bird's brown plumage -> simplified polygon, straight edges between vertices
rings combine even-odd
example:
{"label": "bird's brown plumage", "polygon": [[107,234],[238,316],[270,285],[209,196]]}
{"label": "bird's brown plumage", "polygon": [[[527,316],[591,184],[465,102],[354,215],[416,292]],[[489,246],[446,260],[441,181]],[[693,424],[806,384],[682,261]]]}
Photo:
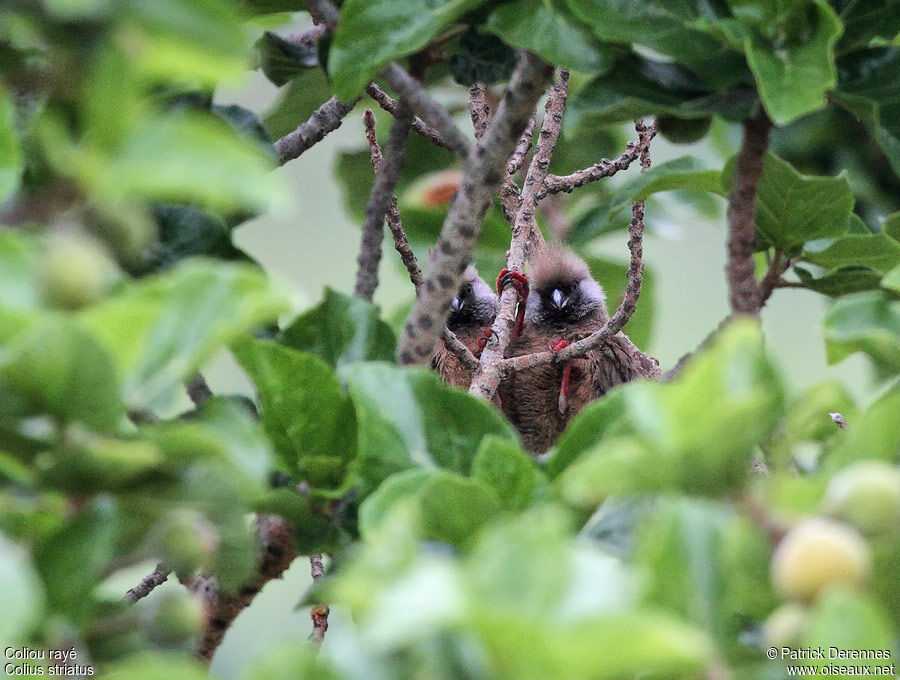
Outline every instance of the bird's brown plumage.
{"label": "bird's brown plumage", "polygon": [[[480,277],[475,269],[469,266],[464,274],[462,284],[453,302],[453,307],[446,325],[468,349],[478,356],[480,352],[478,344],[486,329],[490,328],[497,311],[498,299],[493,290]],[[462,364],[442,343],[432,357],[431,365],[439,374],[445,384],[468,389],[473,373]]]}
{"label": "bird's brown plumage", "polygon": [[[563,405],[559,399],[565,364],[547,365],[519,371],[500,384],[500,393],[504,411],[521,434],[525,448],[534,453],[542,453],[552,445],[574,415],[591,400],[603,395],[614,386],[642,377],[658,377],[658,366],[638,353],[626,335],[619,333],[585,356],[570,360],[569,389]],[[603,291],[592,277],[585,262],[568,250],[546,246],[532,256],[530,278],[531,292],[528,299],[525,324],[522,334],[510,347],[507,356],[515,356],[546,351],[550,345],[563,340],[570,342],[588,335],[601,328],[608,318]]]}

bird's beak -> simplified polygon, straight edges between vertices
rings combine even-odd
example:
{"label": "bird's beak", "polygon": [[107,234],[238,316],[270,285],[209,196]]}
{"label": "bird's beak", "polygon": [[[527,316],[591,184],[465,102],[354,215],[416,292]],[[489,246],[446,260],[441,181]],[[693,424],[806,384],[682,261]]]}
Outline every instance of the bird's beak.
{"label": "bird's beak", "polygon": [[567,305],[568,301],[568,297],[564,296],[561,290],[555,289],[552,294],[551,298],[553,304],[556,309],[561,310]]}
{"label": "bird's beak", "polygon": [[462,308],[465,302],[455,295],[451,302],[451,307],[454,312],[459,312]]}

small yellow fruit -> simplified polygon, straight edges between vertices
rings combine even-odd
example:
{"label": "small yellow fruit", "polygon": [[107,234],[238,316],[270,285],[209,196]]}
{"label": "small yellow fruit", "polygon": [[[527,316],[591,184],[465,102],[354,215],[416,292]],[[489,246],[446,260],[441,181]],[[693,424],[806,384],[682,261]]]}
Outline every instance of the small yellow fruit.
{"label": "small yellow fruit", "polygon": [[778,608],[767,618],[762,627],[763,640],[766,647],[795,647],[799,646],[808,623],[809,616],[807,610],[801,605],[794,603],[788,603]]}
{"label": "small yellow fruit", "polygon": [[823,503],[825,511],[852,524],[865,534],[872,535],[883,534],[900,529],[900,470],[886,462],[873,460],[854,463],[838,472],[831,480],[828,486]]}
{"label": "small yellow fruit", "polygon": [[827,588],[837,584],[854,586],[866,580],[871,569],[871,554],[868,546],[860,535],[850,527],[827,519],[816,517],[803,521],[791,529],[776,548],[772,560],[772,575],[774,586],[783,596],[804,601],[812,601]]}
{"label": "small yellow fruit", "polygon": [[111,280],[114,266],[109,258],[100,246],[88,238],[58,237],[50,242],[40,266],[40,282],[43,294],[48,303],[64,309],[78,309],[93,302],[102,296]]}

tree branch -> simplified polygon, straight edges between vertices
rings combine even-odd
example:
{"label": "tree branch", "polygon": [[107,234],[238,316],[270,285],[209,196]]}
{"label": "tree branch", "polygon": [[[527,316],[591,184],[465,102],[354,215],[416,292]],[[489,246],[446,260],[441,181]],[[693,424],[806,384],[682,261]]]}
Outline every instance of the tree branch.
{"label": "tree branch", "polygon": [[471,146],[467,138],[456,125],[445,108],[428,95],[421,83],[414,78],[396,63],[392,62],[382,71],[382,75],[403,101],[427,123],[435,129],[445,143],[446,147],[464,159],[468,158]]}
{"label": "tree branch", "polygon": [[328,101],[321,105],[307,121],[303,123],[290,133],[277,140],[274,144],[279,164],[283,165],[289,161],[296,158],[320,141],[329,133],[340,127],[345,116],[350,112],[361,97],[356,98],[348,104],[343,103],[335,97],[331,97]]}
{"label": "tree branch", "polygon": [[153,590],[167,580],[170,570],[161,563],[148,575],[136,586],[127,591],[124,597],[125,602],[132,604],[145,597],[150,594]]}
{"label": "tree branch", "polygon": [[[410,314],[398,348],[398,357],[401,364],[425,363],[430,359],[464,271],[471,259],[471,254],[480,232],[482,220],[492,198],[503,179],[505,165],[525,127],[550,71],[550,67],[532,54],[521,52],[505,94],[483,138],[464,162],[463,180],[444,223],[438,245],[416,302]],[[448,135],[436,125],[446,140]],[[424,116],[433,126],[436,121]]]}
{"label": "tree branch", "polygon": [[367,204],[358,259],[358,267],[354,295],[364,300],[371,301],[378,284],[378,267],[381,260],[384,222],[391,205],[395,188],[405,161],[405,146],[407,142],[412,122],[412,114],[405,103],[401,103],[391,127],[388,141],[371,189]]}
{"label": "tree branch", "polygon": [[[317,646],[321,644],[328,629],[328,617],[331,609],[326,605],[314,605],[311,610],[310,614],[313,624],[313,628],[308,639],[312,644]],[[314,583],[321,579],[324,575],[324,567],[321,554],[314,554],[309,557],[311,577]]]}
{"label": "tree branch", "polygon": [[488,126],[490,119],[491,110],[486,98],[486,90],[484,84],[480,83],[476,83],[470,87],[468,104],[476,140],[480,140],[483,136]]}
{"label": "tree branch", "polygon": [[257,575],[234,594],[225,593],[220,590],[214,577],[199,575],[188,586],[201,600],[204,610],[204,630],[197,649],[197,656],[209,662],[224,637],[226,631],[237,616],[245,609],[268,582],[282,576],[297,555],[293,545],[293,530],[283,518],[275,515],[259,514],[257,518],[257,534],[260,550],[260,561]]}
{"label": "tree branch", "polygon": [[[617,309],[604,326],[585,338],[579,339],[557,352],[548,351],[506,359],[499,362],[498,369],[500,373],[525,369],[557,362],[563,362],[569,359],[582,356],[599,346],[622,329],[635,311],[641,288],[643,271],[642,250],[644,207],[643,200],[632,205],[632,218],[628,228],[629,236],[628,245],[631,257],[627,275],[628,281],[624,297]],[[655,134],[655,121],[645,126],[641,121],[635,124],[638,134],[638,150],[637,157],[641,157],[643,169],[649,168],[649,144]],[[631,353],[642,362],[650,375],[659,375],[659,369],[655,360],[636,349]]]}
{"label": "tree branch", "polygon": [[[539,190],[543,185],[554,149],[560,133],[563,113],[567,97],[568,71],[561,70],[557,72],[556,84],[551,88],[545,107],[545,113],[534,155],[527,171],[521,196],[513,224],[511,245],[507,255],[506,267],[509,271],[524,274],[524,267],[533,241],[542,242],[535,220],[535,212],[540,199]],[[502,376],[500,365],[512,338],[515,325],[516,307],[519,300],[518,293],[513,287],[506,287],[501,291],[498,311],[492,327],[492,336],[496,338],[496,342],[485,348],[481,355],[479,368],[473,376],[469,392],[489,400],[493,398]]]}
{"label": "tree branch", "polygon": [[213,394],[202,374],[197,373],[186,383],[186,391],[189,397],[196,407],[202,406]]}
{"label": "tree branch", "polygon": [[[628,168],[632,162],[640,156],[641,150],[640,144],[636,142],[629,142],[624,152],[614,160],[604,159],[592,166],[564,176],[548,175],[544,182],[546,192],[550,194],[562,192],[569,193],[575,189],[603,178],[610,177],[620,171]],[[656,133],[655,127],[652,132],[653,137]]]}
{"label": "tree branch", "polygon": [[[399,102],[391,97],[380,87],[376,83],[371,83],[366,87],[366,91],[381,108],[395,116]],[[443,148],[453,151],[453,149],[443,138],[437,131],[419,118],[415,117],[412,124],[412,130],[434,144]]]}
{"label": "tree branch", "polygon": [[[392,197],[390,208],[388,212],[387,221],[393,237],[395,248],[408,272],[411,281],[417,292],[422,284],[423,278],[415,255],[405,234],[397,205],[396,197]],[[445,327],[442,332],[441,337],[446,348],[469,370],[474,370],[478,365],[478,361],[472,353],[450,330]],[[373,168],[377,174],[380,170],[383,162],[383,156],[375,134],[375,118],[371,111],[367,110],[364,115],[364,125]]]}
{"label": "tree branch", "polygon": [[766,273],[759,284],[759,299],[761,308],[767,302],[773,291],[778,285],[782,275],[790,266],[790,260],[783,260],[783,254],[781,250],[776,250],[773,258],[769,265]]}
{"label": "tree branch", "polygon": [[758,114],[744,121],[744,136],[737,160],[734,183],[730,196],[727,216],[729,229],[727,274],[730,306],[734,314],[758,315],[761,305],[760,291],[756,283],[753,256],[755,244],[755,220],[757,187],[763,170],[764,160],[769,142],[769,134],[772,124],[761,107]]}

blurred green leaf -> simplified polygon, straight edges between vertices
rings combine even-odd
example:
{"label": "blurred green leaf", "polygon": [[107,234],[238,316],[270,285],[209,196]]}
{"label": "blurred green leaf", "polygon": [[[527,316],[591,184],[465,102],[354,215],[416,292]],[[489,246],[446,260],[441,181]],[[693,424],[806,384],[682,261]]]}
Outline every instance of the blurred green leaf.
{"label": "blurred green leaf", "polygon": [[334,523],[321,514],[316,513],[312,507],[309,498],[299,493],[295,489],[279,488],[269,492],[254,503],[253,508],[256,512],[275,514],[284,518],[294,528],[294,546],[303,554],[311,554],[334,551],[340,548],[339,533]]}
{"label": "blurred green leaf", "polygon": [[900,46],[881,47],[853,52],[840,61],[840,76],[838,86],[830,95],[837,104],[845,108],[863,122],[886,156],[895,175],[900,175],[900,107],[897,101],[897,93],[900,86]]}
{"label": "blurred green leaf", "polygon": [[479,4],[479,0],[347,0],[341,7],[341,19],[329,52],[328,70],[333,80],[335,91],[340,98],[348,100],[357,95],[382,66],[389,61],[416,52],[466,12]]}
{"label": "blurred green leaf", "polygon": [[79,436],[69,433],[70,442],[50,452],[46,452],[37,459],[41,484],[47,487],[75,494],[92,494],[107,491],[125,491],[149,480],[157,481],[165,461],[159,450],[152,444],[145,441],[107,438],[94,436],[83,433]]}
{"label": "blurred green leaf", "polygon": [[526,0],[523,2],[500,4],[489,17],[483,28],[499,36],[508,45],[534,52],[550,63],[565,68],[592,74],[606,70],[612,62],[608,47],[601,44],[581,22],[571,13],[564,0]]}
{"label": "blurred green leaf", "polygon": [[80,318],[113,356],[123,383],[126,404],[131,408],[151,407],[156,401],[165,399],[178,384],[193,373],[220,347],[239,335],[275,318],[285,307],[285,297],[271,285],[260,271],[246,266],[219,264],[203,261],[184,262],[166,273],[144,279],[124,287],[120,293],[82,312]]}
{"label": "blurred green leaf", "polygon": [[33,550],[33,560],[35,568],[41,576],[50,607],[76,625],[84,624],[92,614],[95,588],[101,579],[107,564],[115,556],[118,518],[110,508],[100,509],[87,509],[77,514],[60,529],[42,540]]}
{"label": "blurred green leaf", "polygon": [[259,61],[259,67],[271,83],[279,87],[284,85],[297,75],[308,69],[318,66],[318,56],[315,44],[305,45],[289,41],[270,31],[266,31],[255,43]]}
{"label": "blurred green leaf", "polygon": [[316,490],[340,489],[344,483],[348,465],[355,455],[357,446],[357,432],[352,402],[344,395],[330,367],[317,357],[290,349],[271,341],[259,341],[247,339],[235,345],[234,352],[240,364],[253,380],[260,397],[262,423],[273,442],[280,461],[296,482],[306,481]]}
{"label": "blurred green leaf", "polygon": [[568,5],[577,17],[588,24],[600,40],[641,45],[673,58],[677,62],[698,74],[703,81],[718,90],[732,86],[747,73],[742,58],[727,45],[695,27],[702,19],[716,21],[723,9],[698,0],[691,0],[674,5],[661,0],[655,0],[634,4],[611,0],[568,0]]}
{"label": "blurred green leaf", "polygon": [[883,287],[898,293],[900,293],[900,265],[895,267],[882,278],[880,284]]}
{"label": "blurred green leaf", "polygon": [[360,434],[359,471],[369,491],[394,472],[417,466],[429,469],[443,468],[467,475],[483,437],[492,434],[514,442],[516,437],[508,421],[488,403],[459,390],[444,386],[433,372],[419,369],[408,370],[382,363],[362,363],[343,367],[341,376],[347,383],[356,407]]}
{"label": "blurred green leaf", "polygon": [[885,218],[882,228],[883,233],[884,233],[891,237],[895,240],[900,241],[900,212],[895,212]]}
{"label": "blurred green leaf", "polygon": [[900,424],[896,416],[900,407],[900,388],[894,386],[874,401],[870,407],[855,418],[851,427],[841,434],[840,441],[825,461],[829,470],[837,470],[853,462],[864,459],[882,460],[891,463],[900,462]]}
{"label": "blurred green leaf", "polygon": [[636,559],[647,575],[644,592],[646,602],[692,622],[705,631],[732,657],[743,652],[740,637],[747,620],[756,619],[768,613],[777,604],[770,585],[770,547],[766,538],[758,534],[747,523],[719,505],[707,501],[678,499],[663,503],[654,508],[640,528]]}
{"label": "blurred green leaf", "polygon": [[858,266],[839,267],[816,278],[805,268],[795,265],[793,269],[804,286],[809,289],[833,297],[839,297],[845,295],[864,291],[877,289],[881,281],[881,275],[876,271],[868,267]]}
{"label": "blurred green leaf", "polygon": [[0,345],[6,342],[34,320],[36,312],[44,306],[42,286],[39,263],[45,250],[43,243],[38,240],[12,230],[0,229]]}
{"label": "blurred green leaf", "polygon": [[[559,450],[564,453],[563,461],[574,459],[557,479],[565,498],[581,506],[593,506],[611,495],[676,489],[691,494],[718,495],[743,483],[749,471],[751,452],[779,416],[783,397],[777,374],[764,353],[759,326],[747,320],[728,326],[707,350],[693,358],[676,380],[668,384],[641,382],[627,384],[606,398],[613,400],[611,407],[586,409],[572,421],[582,434],[560,441]],[[622,420],[610,428],[608,419],[618,408],[617,400],[622,400]],[[592,423],[599,433],[592,449],[590,436],[584,436]]]}
{"label": "blurred green leaf", "polygon": [[892,300],[877,292],[860,293],[838,300],[825,317],[824,324],[826,355],[829,363],[836,363],[853,353],[861,351],[869,355],[874,361],[893,373],[900,371],[900,301]]}
{"label": "blurred green leaf", "polygon": [[344,676],[336,673],[312,645],[298,645],[288,642],[282,642],[275,645],[268,645],[255,663],[251,664],[248,671],[240,677],[244,680],[341,680]]}
{"label": "blurred green leaf", "polygon": [[693,73],[675,63],[653,61],[637,55],[628,55],[619,59],[611,69],[592,80],[573,96],[567,114],[567,127],[579,129],[593,129],[610,123],[629,121],[649,115],[669,114],[682,118],[704,118],[716,113],[728,120],[739,121],[751,114],[756,98],[752,88],[739,86],[729,89],[708,90]]}
{"label": "blurred green leaf", "polygon": [[114,680],[203,680],[209,676],[206,668],[199,660],[186,656],[180,656],[169,653],[147,653],[127,658],[109,666],[104,671],[104,677]]}
{"label": "blurred green leaf", "polygon": [[5,614],[0,619],[0,636],[11,645],[24,640],[30,628],[42,612],[44,597],[40,582],[30,564],[25,550],[8,541],[4,536],[0,535],[0,577],[4,585],[0,595],[0,606]]}
{"label": "blurred green leaf", "polygon": [[148,257],[155,268],[166,269],[186,258],[198,256],[208,256],[226,260],[251,261],[250,257],[243,251],[233,245],[230,230],[223,219],[211,213],[203,211],[191,206],[167,205],[160,205],[153,208],[153,213],[157,227],[158,239]]}
{"label": "blurred green leaf", "polygon": [[0,385],[17,400],[22,413],[27,415],[46,414],[64,421],[79,421],[98,431],[109,432],[116,429],[125,413],[113,360],[96,339],[69,319],[57,318],[35,323],[10,344],[0,364]]}
{"label": "blurred green leaf", "polygon": [[468,478],[446,471],[437,471],[428,478],[417,493],[421,525],[425,537],[464,547],[472,541],[478,529],[494,518],[500,512],[500,504],[496,493],[486,484],[478,479]]}
{"label": "blurred green leaf", "polygon": [[535,466],[530,456],[514,443],[508,440],[489,435],[483,439],[474,459],[472,469],[472,476],[484,482],[495,491],[503,508],[512,511],[522,510],[530,504],[536,487]]}
{"label": "blurred green leaf", "polygon": [[[833,236],[840,236],[846,231],[854,200],[847,177],[843,174],[836,177],[809,176],[799,173],[789,163],[769,153],[765,159],[763,172],[758,186],[756,220],[757,234],[757,250],[775,247],[790,255],[806,241]],[[736,156],[726,164],[722,174],[722,187],[729,192],[733,183]]]}
{"label": "blurred green leaf", "polygon": [[15,128],[15,111],[12,100],[4,88],[0,85],[0,202],[6,200],[18,187],[22,170],[23,161],[19,143]]}
{"label": "blurred green leaf", "polygon": [[838,50],[840,54],[852,53],[854,49],[866,47],[877,38],[892,40],[900,31],[900,7],[897,0],[861,0],[857,2],[848,2],[838,3],[841,19],[844,25],[844,31],[838,45]]}
{"label": "blurred green leaf", "polygon": [[380,319],[378,307],[361,299],[344,295],[326,287],[323,302],[299,316],[280,332],[277,338],[281,343],[295,349],[317,355],[333,367],[345,363],[369,360],[393,361],[396,341],[390,327]]}
{"label": "blurred green leaf", "polygon": [[393,474],[383,481],[375,491],[365,498],[359,509],[359,529],[363,537],[371,539],[382,524],[393,506],[400,500],[413,497],[418,492],[433,473],[421,468],[414,468]]}
{"label": "blurred green leaf", "polygon": [[[843,590],[833,590],[824,594],[811,613],[807,631],[803,637],[803,645],[812,648],[836,648],[840,650],[892,650],[895,640],[887,615],[879,605],[863,595]],[[868,661],[857,659],[850,662],[854,667],[890,666],[890,659]],[[820,666],[837,663],[826,655],[825,659],[810,660],[810,664]]]}

